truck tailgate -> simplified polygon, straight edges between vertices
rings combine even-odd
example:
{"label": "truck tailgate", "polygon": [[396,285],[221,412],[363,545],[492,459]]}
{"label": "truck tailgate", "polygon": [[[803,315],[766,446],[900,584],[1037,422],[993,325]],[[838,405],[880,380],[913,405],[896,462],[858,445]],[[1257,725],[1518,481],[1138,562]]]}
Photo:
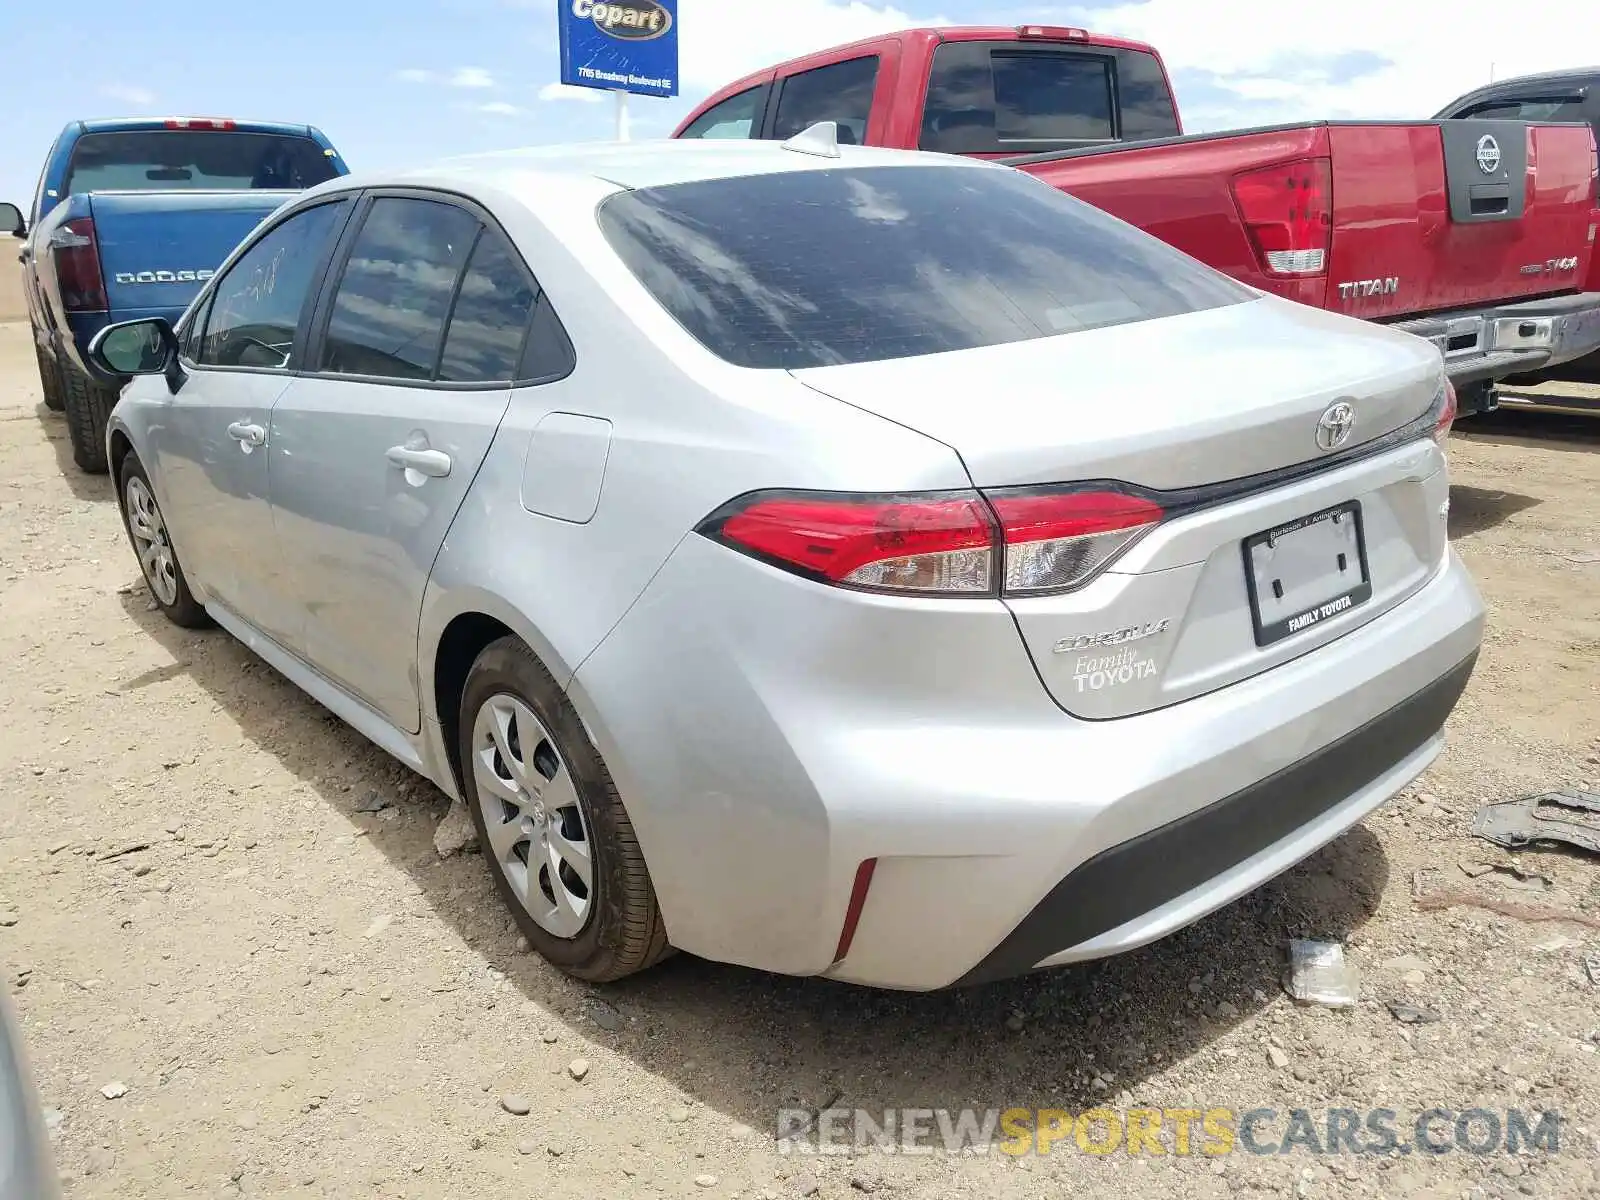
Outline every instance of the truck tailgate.
{"label": "truck tailgate", "polygon": [[[1389,318],[1517,300],[1582,289],[1594,250],[1590,227],[1595,207],[1595,155],[1592,132],[1584,125],[1530,125],[1520,122],[1456,120],[1404,123],[1317,123],[1164,139],[1009,160],[1012,164],[1148,232],[1248,284],[1293,300],[1363,318]],[[1302,186],[1315,175],[1295,168],[1320,159],[1328,170],[1328,195],[1315,197],[1331,229],[1321,270],[1292,275],[1271,270],[1243,215],[1237,189],[1243,176],[1281,188]],[[1478,163],[1478,142],[1487,133],[1499,158],[1485,150],[1485,169]]]}
{"label": "truck tailgate", "polygon": [[289,191],[259,190],[217,192],[183,191],[96,192],[89,195],[107,295],[112,311],[186,308],[206,278],[259,222],[296,193]]}
{"label": "truck tailgate", "polygon": [[1584,125],[1530,125],[1519,122],[1464,120],[1410,125],[1331,125],[1328,130],[1333,170],[1334,220],[1326,307],[1361,317],[1397,316],[1527,298],[1582,288],[1594,248],[1588,230],[1594,206],[1594,156],[1592,132]]}

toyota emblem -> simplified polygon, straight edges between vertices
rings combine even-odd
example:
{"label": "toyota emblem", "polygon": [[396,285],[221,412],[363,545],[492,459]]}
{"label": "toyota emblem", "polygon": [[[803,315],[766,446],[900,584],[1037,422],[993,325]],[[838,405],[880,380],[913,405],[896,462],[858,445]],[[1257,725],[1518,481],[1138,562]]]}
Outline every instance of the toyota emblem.
{"label": "toyota emblem", "polygon": [[1331,451],[1343,445],[1349,438],[1355,423],[1355,411],[1352,405],[1346,402],[1339,402],[1326,409],[1319,420],[1316,430],[1316,443],[1323,451]]}
{"label": "toyota emblem", "polygon": [[1502,159],[1501,149],[1495,137],[1489,134],[1485,134],[1477,140],[1475,155],[1477,165],[1484,174],[1493,174],[1499,169]]}

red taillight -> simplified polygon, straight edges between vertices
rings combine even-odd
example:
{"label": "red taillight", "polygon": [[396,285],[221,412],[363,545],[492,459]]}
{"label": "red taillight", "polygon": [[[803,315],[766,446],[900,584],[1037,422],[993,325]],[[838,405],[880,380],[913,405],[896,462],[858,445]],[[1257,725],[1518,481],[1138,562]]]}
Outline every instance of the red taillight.
{"label": "red taillight", "polygon": [[859,923],[875,869],[877,858],[863,860],[859,865],[855,876],[834,958],[835,963],[842,961],[849,951]]}
{"label": "red taillight", "polygon": [[1261,262],[1269,274],[1287,276],[1323,274],[1331,241],[1332,203],[1331,164],[1327,157],[1292,162],[1236,176],[1231,184],[1235,201]]}
{"label": "red taillight", "polygon": [[1457,395],[1452,383],[1447,380],[1443,384],[1444,396],[1439,408],[1439,413],[1432,437],[1441,447],[1445,445],[1458,411]]}
{"label": "red taillight", "polygon": [[233,119],[217,118],[168,118],[164,120],[165,128],[175,130],[199,130],[232,131],[236,129],[236,123]]}
{"label": "red taillight", "polygon": [[1118,492],[1098,491],[1042,491],[1031,493],[994,493],[989,498],[1003,527],[1005,544],[1004,590],[1008,595],[1059,591],[1076,587],[1096,575],[1108,562],[1164,517],[1163,508],[1151,500]]}
{"label": "red taillight", "polygon": [[1029,488],[920,496],[859,497],[828,494],[758,494],[736,501],[701,524],[698,531],[731,547],[817,581],[871,591],[952,595],[1025,595],[1071,590],[1088,582],[1165,515],[1156,502],[1122,492]]}
{"label": "red taillight", "polygon": [[838,498],[818,496],[757,498],[720,521],[721,539],[749,552],[828,582],[883,590],[982,593],[991,589],[994,530],[987,510],[975,494],[929,498]]}
{"label": "red taillight", "polygon": [[108,306],[100,263],[93,219],[85,217],[68,221],[54,231],[49,240],[63,306],[68,312],[106,311]]}

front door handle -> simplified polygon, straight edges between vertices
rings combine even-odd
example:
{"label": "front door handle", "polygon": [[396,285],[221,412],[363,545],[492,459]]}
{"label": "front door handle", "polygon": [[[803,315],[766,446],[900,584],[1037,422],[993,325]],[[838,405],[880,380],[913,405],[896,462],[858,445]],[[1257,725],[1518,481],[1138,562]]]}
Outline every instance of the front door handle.
{"label": "front door handle", "polygon": [[231,437],[240,442],[246,447],[258,447],[264,444],[266,439],[266,432],[264,428],[255,424],[243,422],[233,422],[228,427],[228,432]]}
{"label": "front door handle", "polygon": [[417,448],[403,445],[392,447],[385,454],[391,465],[402,470],[414,470],[423,475],[436,478],[447,476],[452,468],[452,458],[441,450]]}

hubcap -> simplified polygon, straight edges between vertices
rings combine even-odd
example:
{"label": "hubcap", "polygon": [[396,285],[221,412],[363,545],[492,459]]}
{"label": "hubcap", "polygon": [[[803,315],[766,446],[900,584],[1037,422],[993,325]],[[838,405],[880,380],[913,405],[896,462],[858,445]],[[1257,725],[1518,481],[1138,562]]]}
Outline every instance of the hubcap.
{"label": "hubcap", "polygon": [[472,736],[474,781],[491,857],[532,919],[543,929],[559,938],[574,938],[584,927],[593,894],[592,846],[585,817],[570,772],[547,729],[524,701],[504,692],[491,697],[478,711]]}
{"label": "hubcap", "polygon": [[146,483],[137,476],[130,476],[125,493],[127,515],[141,569],[150,588],[161,603],[170,607],[178,601],[178,587],[176,562],[159,509]]}

